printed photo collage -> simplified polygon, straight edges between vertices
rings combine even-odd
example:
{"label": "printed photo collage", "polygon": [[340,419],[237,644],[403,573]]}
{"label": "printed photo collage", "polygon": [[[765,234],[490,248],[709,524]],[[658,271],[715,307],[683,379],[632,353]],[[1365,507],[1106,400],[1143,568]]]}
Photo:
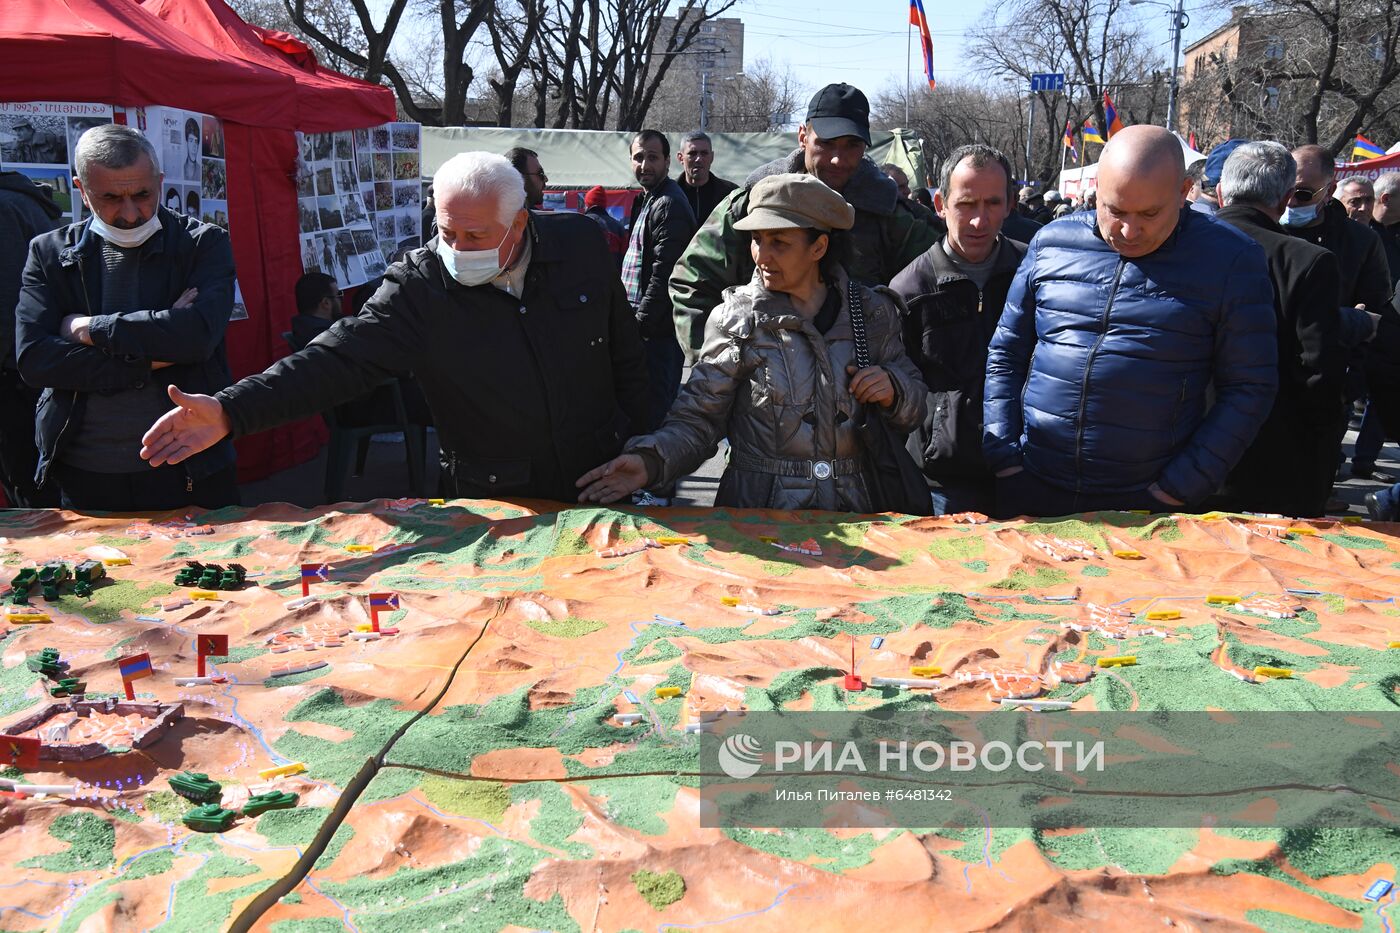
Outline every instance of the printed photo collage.
{"label": "printed photo collage", "polygon": [[[217,117],[197,112],[165,107],[152,106],[119,111],[123,122],[142,131],[153,144],[160,158],[163,172],[161,203],[168,209],[222,228],[226,231],[230,229],[225,139],[221,121]],[[246,319],[248,315],[236,282],[232,320]]]}
{"label": "printed photo collage", "polygon": [[80,193],[73,189],[73,154],[79,137],[90,127],[113,122],[113,107],[101,104],[52,102],[0,103],[0,170],[17,171],[46,188],[64,213],[68,222],[79,222],[85,214]]}
{"label": "printed photo collage", "polygon": [[387,258],[421,243],[420,126],[413,123],[396,123],[348,132],[300,135],[297,186],[303,269],[333,275],[342,288],[358,285],[385,272]]}
{"label": "printed photo collage", "polygon": [[156,147],[161,159],[164,174],[162,204],[169,209],[223,228],[229,229],[225,148],[222,124],[216,117],[195,112],[163,107],[148,107],[128,111],[128,122],[143,131]]}

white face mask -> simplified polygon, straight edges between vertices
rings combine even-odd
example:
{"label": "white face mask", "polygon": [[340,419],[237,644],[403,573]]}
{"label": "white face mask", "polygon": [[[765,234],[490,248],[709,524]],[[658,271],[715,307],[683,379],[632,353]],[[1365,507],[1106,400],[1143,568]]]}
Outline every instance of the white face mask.
{"label": "white face mask", "polygon": [[115,228],[105,224],[95,212],[92,214],[91,225],[92,231],[114,246],[125,248],[132,248],[140,246],[162,228],[159,211],[153,213],[149,220],[137,227],[129,229]]}
{"label": "white face mask", "polygon": [[1304,226],[1314,221],[1317,217],[1320,205],[1314,204],[1300,207],[1286,207],[1281,220],[1282,224],[1288,226]]}
{"label": "white face mask", "polygon": [[457,251],[439,235],[437,254],[451,276],[462,285],[469,286],[481,285],[489,282],[501,274],[503,268],[500,262],[499,251],[510,235],[509,225],[502,239],[493,249]]}

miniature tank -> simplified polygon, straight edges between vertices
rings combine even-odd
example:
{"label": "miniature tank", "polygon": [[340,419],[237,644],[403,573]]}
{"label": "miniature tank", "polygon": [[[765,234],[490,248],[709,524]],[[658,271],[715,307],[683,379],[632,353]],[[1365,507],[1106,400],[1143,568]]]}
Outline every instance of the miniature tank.
{"label": "miniature tank", "polygon": [[193,830],[201,832],[223,832],[230,828],[237,816],[233,811],[222,808],[216,803],[207,803],[195,807],[183,815],[182,820],[186,826]]}
{"label": "miniature tank", "polygon": [[272,791],[250,797],[241,811],[244,817],[254,817],[268,810],[292,808],[296,806],[299,799],[298,794],[282,791]]}
{"label": "miniature tank", "polygon": [[86,683],[75,677],[59,679],[50,687],[50,695],[55,698],[60,698],[72,695],[80,696],[85,694]]}
{"label": "miniature tank", "polygon": [[173,584],[179,586],[194,586],[198,584],[200,576],[204,570],[204,565],[196,561],[187,561],[186,566],[178,571]]}
{"label": "miniature tank", "polygon": [[26,660],[26,665],[28,669],[52,680],[59,680],[65,676],[68,666],[68,662],[61,660],[58,650],[53,648],[43,648],[39,654]]}
{"label": "miniature tank", "polygon": [[221,796],[222,788],[220,784],[212,780],[204,773],[186,771],[169,779],[171,789],[179,795],[197,803],[216,803]]}
{"label": "miniature tank", "polygon": [[227,569],[221,574],[219,586],[217,588],[223,590],[237,590],[244,584],[246,577],[246,568],[238,564],[229,564]]}

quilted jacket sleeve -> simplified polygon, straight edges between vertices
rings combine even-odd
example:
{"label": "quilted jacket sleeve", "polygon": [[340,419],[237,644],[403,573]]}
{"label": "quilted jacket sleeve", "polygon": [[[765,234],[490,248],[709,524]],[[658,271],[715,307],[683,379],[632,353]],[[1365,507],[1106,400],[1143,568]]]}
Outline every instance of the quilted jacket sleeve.
{"label": "quilted jacket sleeve", "polygon": [[986,463],[994,473],[1021,465],[1020,439],[1023,428],[1022,396],[1036,342],[1035,315],[1036,298],[1035,289],[1036,246],[1030,245],[1013,281],[999,322],[989,346],[984,394],[983,452]]}
{"label": "quilted jacket sleeve", "polygon": [[1221,281],[1224,291],[1216,327],[1213,381],[1217,400],[1184,448],[1166,465],[1157,483],[1170,495],[1187,503],[1198,502],[1217,490],[1257,433],[1272,407],[1278,384],[1276,318],[1272,305],[1273,287],[1262,250],[1256,247],[1241,251]]}

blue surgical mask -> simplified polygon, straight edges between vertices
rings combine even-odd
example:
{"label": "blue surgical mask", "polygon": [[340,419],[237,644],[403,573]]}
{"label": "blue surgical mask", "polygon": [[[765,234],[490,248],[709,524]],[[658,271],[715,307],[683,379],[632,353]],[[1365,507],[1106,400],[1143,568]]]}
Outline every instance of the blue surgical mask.
{"label": "blue surgical mask", "polygon": [[503,270],[500,262],[499,251],[511,233],[508,226],[506,232],[496,247],[482,250],[456,250],[439,236],[437,254],[451,276],[463,286],[473,286],[488,283],[500,275]]}
{"label": "blue surgical mask", "polygon": [[1305,226],[1316,220],[1320,205],[1313,204],[1301,207],[1286,206],[1280,223],[1286,226]]}

